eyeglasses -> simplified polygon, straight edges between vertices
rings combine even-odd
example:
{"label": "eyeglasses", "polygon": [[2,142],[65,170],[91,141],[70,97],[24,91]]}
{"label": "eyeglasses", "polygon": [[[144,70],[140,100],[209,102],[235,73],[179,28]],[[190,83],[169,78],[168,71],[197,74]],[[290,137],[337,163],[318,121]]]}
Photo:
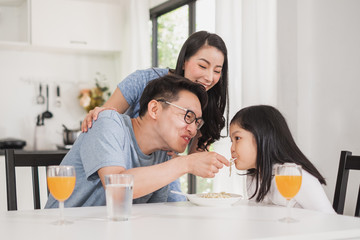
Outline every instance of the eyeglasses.
{"label": "eyeglasses", "polygon": [[167,101],[163,99],[158,99],[155,101],[163,102],[185,111],[186,112],[184,117],[184,121],[188,124],[190,124],[194,122],[195,120],[195,124],[197,128],[198,131],[203,125],[204,123],[204,121],[201,117],[197,118],[196,119],[196,114],[191,110],[189,110]]}

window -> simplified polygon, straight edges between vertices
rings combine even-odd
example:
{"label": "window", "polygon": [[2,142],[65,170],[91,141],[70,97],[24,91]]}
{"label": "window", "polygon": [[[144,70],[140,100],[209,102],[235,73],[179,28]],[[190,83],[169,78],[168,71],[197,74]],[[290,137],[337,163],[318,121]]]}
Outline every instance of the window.
{"label": "window", "polygon": [[157,43],[158,55],[158,67],[174,69],[176,65],[177,58],[183,43],[187,38],[189,33],[187,21],[183,20],[188,16],[188,12],[189,6],[185,5],[158,17],[158,39]]}
{"label": "window", "polygon": [[[150,17],[152,24],[152,66],[157,67],[161,67],[160,63],[165,65],[167,67],[174,62],[176,63],[177,56],[183,43],[191,33],[195,32],[195,4],[196,0],[171,0],[151,9],[150,10]],[[170,63],[161,62],[169,59],[173,57],[176,57],[170,60]],[[174,64],[172,68],[176,67]]]}
{"label": "window", "polygon": [[[215,8],[215,0],[171,0],[166,2],[151,9],[150,10],[150,16],[152,31],[152,66],[157,67],[175,69],[178,55],[183,44],[189,35],[196,31],[202,30],[206,30],[213,33],[215,29],[215,16],[214,12]],[[188,174],[180,178],[181,187],[183,192],[193,193],[200,192],[212,192],[212,179],[205,179]],[[187,150],[183,153],[186,154]]]}

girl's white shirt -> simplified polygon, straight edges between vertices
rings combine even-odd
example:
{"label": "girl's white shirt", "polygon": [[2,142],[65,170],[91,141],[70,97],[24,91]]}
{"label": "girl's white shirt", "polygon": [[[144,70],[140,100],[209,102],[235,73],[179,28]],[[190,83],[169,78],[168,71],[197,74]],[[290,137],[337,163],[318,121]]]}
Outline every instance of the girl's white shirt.
{"label": "girl's white shirt", "polygon": [[[302,169],[302,184],[300,189],[297,195],[293,198],[291,203],[294,207],[307,209],[319,211],[327,213],[335,213],[329,200],[326,195],[324,190],[318,179],[306,171]],[[273,204],[282,206],[286,206],[286,201],[284,197],[280,194],[276,186],[275,179],[273,176],[271,183],[271,186],[269,191],[262,202],[268,204]],[[247,192],[249,197],[251,197],[255,191],[256,187],[256,181],[250,174],[247,178]],[[250,200],[255,200],[257,195],[256,196]]]}

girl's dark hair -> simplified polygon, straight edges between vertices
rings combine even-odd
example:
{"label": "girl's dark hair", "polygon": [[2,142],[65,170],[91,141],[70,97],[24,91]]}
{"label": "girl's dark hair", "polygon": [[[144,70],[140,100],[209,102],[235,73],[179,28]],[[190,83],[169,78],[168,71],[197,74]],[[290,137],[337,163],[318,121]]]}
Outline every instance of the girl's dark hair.
{"label": "girl's dark hair", "polygon": [[277,109],[271,106],[263,105],[258,105],[241,109],[233,118],[229,124],[235,124],[244,129],[252,133],[255,139],[257,145],[256,168],[248,170],[248,174],[254,174],[256,182],[256,186],[255,193],[249,198],[253,198],[258,193],[256,201],[262,201],[270,189],[274,164],[282,164],[287,162],[297,164],[302,166],[302,168],[318,179],[320,183],[326,185],[326,182],[324,178],[320,173],[301,151],[295,143],[285,119]]}
{"label": "girl's dark hair", "polygon": [[222,73],[219,82],[209,90],[207,91],[208,97],[208,104],[203,113],[203,118],[205,122],[201,129],[201,136],[198,140],[198,148],[205,150],[216,140],[220,140],[220,134],[225,125],[225,120],[224,113],[226,108],[226,119],[229,120],[228,78],[228,66],[227,49],[225,44],[221,37],[215,34],[204,31],[200,31],[192,34],[185,42],[180,51],[174,73],[178,75],[184,76],[184,71],[183,67],[185,62],[186,61],[198,52],[198,50],[204,46],[211,46],[216,48],[224,54],[224,60],[222,68]]}
{"label": "girl's dark hair", "polygon": [[139,117],[144,116],[147,111],[149,102],[154,99],[163,99],[169,101],[175,101],[179,98],[178,93],[183,90],[189,91],[196,95],[200,102],[202,110],[206,107],[208,97],[205,88],[201,85],[193,82],[184,77],[176,75],[166,75],[156,79],[149,82],[145,88],[142,95],[140,99],[140,104]]}

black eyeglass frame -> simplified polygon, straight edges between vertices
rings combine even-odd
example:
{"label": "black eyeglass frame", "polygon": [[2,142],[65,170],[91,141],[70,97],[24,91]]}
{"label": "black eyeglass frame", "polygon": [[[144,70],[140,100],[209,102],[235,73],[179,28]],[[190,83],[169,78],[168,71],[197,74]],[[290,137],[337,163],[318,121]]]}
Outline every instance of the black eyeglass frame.
{"label": "black eyeglass frame", "polygon": [[[200,129],[204,124],[205,123],[202,117],[196,118],[196,115],[193,111],[182,107],[175,104],[167,101],[164,99],[156,99],[156,101],[161,102],[163,102],[170,105],[182,110],[184,110],[186,112],[184,116],[184,121],[188,124],[190,124],[194,122],[195,120],[195,124],[197,128],[197,130],[201,130]],[[192,120],[189,120],[189,116],[188,114],[190,113],[194,115],[192,116],[195,116]],[[191,119],[191,115],[190,118]]]}

